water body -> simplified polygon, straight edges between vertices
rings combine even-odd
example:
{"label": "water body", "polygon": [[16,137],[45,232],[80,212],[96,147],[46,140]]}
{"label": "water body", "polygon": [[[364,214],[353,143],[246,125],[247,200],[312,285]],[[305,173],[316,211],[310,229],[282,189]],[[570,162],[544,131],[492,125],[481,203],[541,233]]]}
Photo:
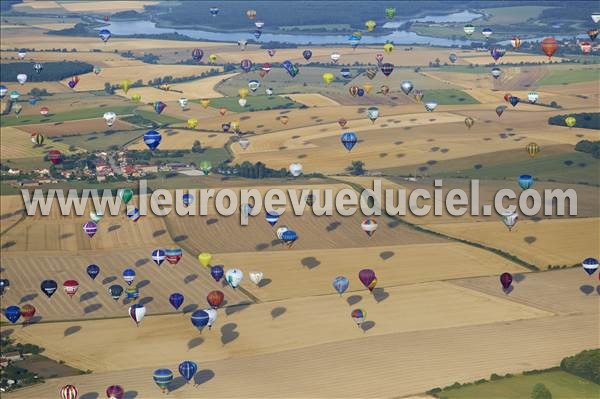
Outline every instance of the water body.
{"label": "water body", "polygon": [[[107,28],[116,36],[123,35],[146,34],[177,33],[188,36],[194,39],[227,42],[236,42],[240,40],[254,40],[253,29],[247,32],[215,32],[199,30],[166,28],[157,27],[154,22],[143,20],[137,21],[111,21],[108,25],[98,29]],[[359,44],[383,44],[390,40],[395,44],[428,44],[447,47],[471,44],[469,40],[458,40],[421,36],[413,32],[396,30],[385,35],[378,36],[364,35]],[[300,45],[317,44],[337,44],[348,45],[348,35],[320,35],[296,34],[263,33],[258,42],[280,42]]]}
{"label": "water body", "polygon": [[[483,16],[483,14],[475,13],[468,11],[462,11],[462,12],[445,15],[427,16],[421,18],[411,19],[408,21],[415,22],[420,22],[443,23],[464,23],[472,21],[479,18]],[[383,28],[390,29],[397,29],[407,21],[391,21],[393,22],[388,22],[382,25]]]}

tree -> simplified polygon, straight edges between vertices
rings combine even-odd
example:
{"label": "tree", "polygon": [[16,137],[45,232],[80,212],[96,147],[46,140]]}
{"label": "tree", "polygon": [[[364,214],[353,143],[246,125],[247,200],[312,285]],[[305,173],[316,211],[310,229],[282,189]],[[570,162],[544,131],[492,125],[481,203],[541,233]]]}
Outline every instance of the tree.
{"label": "tree", "polygon": [[192,152],[196,153],[200,153],[203,151],[202,148],[201,144],[199,140],[195,140],[193,143],[192,148]]}
{"label": "tree", "polygon": [[352,161],[351,165],[345,169],[355,176],[363,175],[365,172],[364,166],[364,162],[360,161]]}
{"label": "tree", "polygon": [[531,396],[531,399],[552,399],[552,395],[545,385],[541,383],[538,383],[534,385]]}
{"label": "tree", "polygon": [[104,87],[104,91],[108,94],[114,94],[114,90],[110,83],[109,82],[105,82]]}

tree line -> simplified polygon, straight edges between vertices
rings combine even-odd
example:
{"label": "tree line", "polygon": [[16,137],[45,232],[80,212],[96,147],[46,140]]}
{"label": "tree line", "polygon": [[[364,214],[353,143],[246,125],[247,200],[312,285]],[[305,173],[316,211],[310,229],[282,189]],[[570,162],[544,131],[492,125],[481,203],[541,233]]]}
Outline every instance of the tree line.
{"label": "tree line", "polygon": [[0,69],[0,81],[7,82],[15,82],[18,74],[26,74],[28,77],[27,82],[35,82],[58,81],[74,76],[92,72],[94,66],[85,62],[75,61],[63,61],[59,62],[49,62],[39,63],[43,66],[39,74],[34,68],[35,62],[26,62],[4,63]]}

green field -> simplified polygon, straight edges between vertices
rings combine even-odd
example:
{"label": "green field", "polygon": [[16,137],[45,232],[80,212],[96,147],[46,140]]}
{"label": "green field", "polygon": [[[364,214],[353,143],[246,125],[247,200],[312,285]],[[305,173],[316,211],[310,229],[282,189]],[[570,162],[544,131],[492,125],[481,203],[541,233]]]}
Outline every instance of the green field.
{"label": "green field", "polygon": [[249,112],[273,109],[283,109],[298,108],[302,106],[302,105],[290,99],[279,96],[256,95],[252,96],[249,95],[246,99],[247,103],[245,107],[241,107],[238,102],[239,97],[224,97],[211,99],[210,106],[214,108],[219,108],[223,107],[234,112]]}
{"label": "green field", "polygon": [[73,145],[79,148],[85,149],[89,151],[98,151],[105,150],[114,145],[121,147],[130,142],[142,136],[147,130],[134,130],[132,131],[112,131],[83,135],[77,135],[54,138],[54,142],[58,142],[68,146]]}
{"label": "green field", "polygon": [[454,399],[498,399],[521,398],[530,398],[533,386],[538,383],[543,383],[552,394],[552,399],[596,399],[600,397],[600,385],[594,383],[563,371],[557,370],[543,372],[539,374],[521,375],[464,387],[449,389],[445,389],[441,392],[437,394],[437,398]]}
{"label": "green field", "polygon": [[41,156],[22,158],[16,158],[12,159],[2,160],[2,163],[14,169],[18,169],[24,171],[29,171],[35,169],[47,168],[52,165],[50,161],[44,160],[44,155],[39,155]]}
{"label": "green field", "polygon": [[492,16],[484,22],[487,24],[493,24],[504,25],[524,23],[533,18],[537,18],[542,11],[552,7],[538,6],[514,6],[510,7],[486,8],[481,10],[486,14]]}
{"label": "green field", "polygon": [[467,37],[463,29],[463,25],[456,25],[452,26],[446,25],[438,25],[432,26],[427,23],[414,23],[410,28],[410,30],[420,35],[425,36],[447,38],[466,39],[480,41],[484,41],[485,37],[481,33],[481,28],[477,29],[470,37]]}
{"label": "green field", "polygon": [[105,110],[97,108],[79,109],[74,109],[68,112],[56,113],[45,116],[40,114],[34,115],[22,115],[18,118],[13,115],[0,117],[0,126],[10,126],[34,124],[47,123],[53,123],[86,119],[102,118],[104,113],[109,110],[116,113],[117,116],[130,114],[135,110],[135,106],[118,106],[108,108]]}
{"label": "green field", "polygon": [[[589,67],[589,68],[566,71],[553,71],[548,73],[536,82],[536,86],[555,85],[564,85],[572,83],[576,83],[594,81],[600,80],[600,72],[597,68]],[[597,86],[600,82],[595,82]]]}
{"label": "green field", "polygon": [[[472,64],[468,65],[452,65],[442,66],[434,68],[426,68],[420,69],[425,72],[430,71],[434,72],[439,71],[447,72],[464,73],[485,74],[490,73],[490,68],[483,66],[474,66]],[[461,58],[470,58],[465,56]],[[481,56],[479,55],[473,55],[476,56]]]}
{"label": "green field", "polygon": [[465,92],[460,90],[454,89],[442,89],[438,90],[424,90],[423,102],[434,100],[440,105],[468,104],[480,104],[477,100]]}

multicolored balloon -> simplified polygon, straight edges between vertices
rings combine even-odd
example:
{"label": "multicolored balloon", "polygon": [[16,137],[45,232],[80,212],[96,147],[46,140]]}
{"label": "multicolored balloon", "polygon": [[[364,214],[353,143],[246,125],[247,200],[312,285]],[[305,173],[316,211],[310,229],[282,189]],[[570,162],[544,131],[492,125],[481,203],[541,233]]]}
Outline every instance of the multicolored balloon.
{"label": "multicolored balloon", "polygon": [[372,292],[375,287],[377,283],[377,279],[375,273],[372,269],[362,269],[359,273],[359,279],[363,285],[367,288]]}
{"label": "multicolored balloon", "polygon": [[131,318],[136,324],[139,328],[139,324],[143,319],[146,313],[146,309],[143,305],[137,304],[133,304],[129,309],[129,315]]}
{"label": "multicolored balloon", "polygon": [[593,258],[589,257],[591,258],[587,258],[582,262],[582,266],[584,270],[587,274],[591,276],[599,267],[599,262],[597,259]]}
{"label": "multicolored balloon", "polygon": [[334,278],[333,282],[333,286],[336,291],[340,294],[340,296],[346,291],[349,286],[349,280],[347,277],[343,276],[338,276]]}
{"label": "multicolored balloon", "polygon": [[163,393],[167,392],[169,384],[173,381],[173,374],[171,370],[165,368],[161,368],[154,371],[153,375],[153,379],[156,385],[160,388]]}

